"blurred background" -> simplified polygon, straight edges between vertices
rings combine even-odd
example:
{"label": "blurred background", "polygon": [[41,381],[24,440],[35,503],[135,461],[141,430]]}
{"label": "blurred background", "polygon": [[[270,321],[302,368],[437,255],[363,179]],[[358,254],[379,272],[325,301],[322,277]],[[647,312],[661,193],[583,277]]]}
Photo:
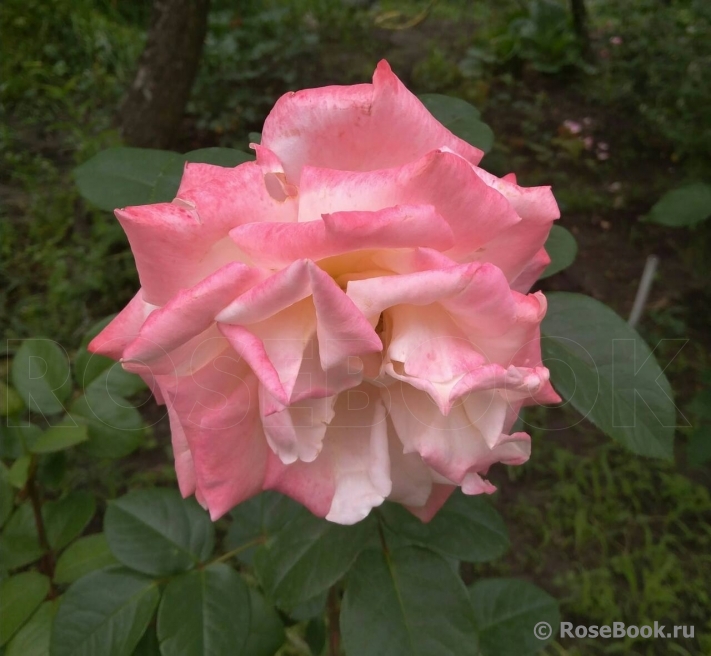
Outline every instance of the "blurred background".
{"label": "blurred background", "polygon": [[[696,626],[695,640],[618,642],[564,640],[549,647],[549,654],[711,654],[711,389],[711,331],[709,273],[711,227],[705,221],[711,177],[711,3],[706,0],[440,0],[431,2],[396,0],[156,0],[155,5],[143,0],[4,0],[0,5],[0,325],[7,338],[52,337],[72,352],[89,326],[122,308],[139,287],[127,241],[114,217],[81,201],[70,172],[105,147],[123,144],[185,151],[210,146],[245,148],[277,98],[289,89],[369,81],[377,61],[384,57],[413,92],[455,95],[474,104],[495,133],[495,143],[481,165],[499,176],[515,170],[521,185],[551,184],[562,211],[561,223],[578,239],[579,253],[572,267],[542,282],[540,288],[588,293],[628,317],[647,257],[656,254],[660,263],[639,329],[667,371],[681,414],[676,463],[634,458],[564,411],[538,409],[525,418],[534,437],[534,454],[528,465],[492,473],[501,492],[493,498],[511,530],[514,548],[502,561],[471,569],[466,575],[515,575],[532,580],[562,600],[562,619],[578,624],[649,624],[655,621]],[[158,422],[138,452],[116,464],[74,473],[105,498],[142,481],[172,481],[167,426]],[[693,220],[648,221],[654,205],[670,191],[691,184],[697,193],[682,203],[682,215],[695,202]],[[140,89],[153,74],[164,106],[147,105]]]}

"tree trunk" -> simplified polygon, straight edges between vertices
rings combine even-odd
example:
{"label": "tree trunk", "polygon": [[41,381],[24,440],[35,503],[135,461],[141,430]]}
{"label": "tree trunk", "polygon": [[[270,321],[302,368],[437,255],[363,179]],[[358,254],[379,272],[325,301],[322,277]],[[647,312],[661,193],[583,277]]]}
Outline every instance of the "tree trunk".
{"label": "tree trunk", "polygon": [[587,10],[585,4],[585,0],[570,0],[574,29],[580,45],[582,55],[586,60],[590,60],[591,54],[590,39],[588,29],[588,19]]}
{"label": "tree trunk", "polygon": [[207,29],[207,19],[210,0],[154,0],[151,21],[145,48],[140,57],[135,78],[119,110],[119,120],[122,136],[128,145],[151,148],[167,148],[173,143],[177,134],[198,68]]}

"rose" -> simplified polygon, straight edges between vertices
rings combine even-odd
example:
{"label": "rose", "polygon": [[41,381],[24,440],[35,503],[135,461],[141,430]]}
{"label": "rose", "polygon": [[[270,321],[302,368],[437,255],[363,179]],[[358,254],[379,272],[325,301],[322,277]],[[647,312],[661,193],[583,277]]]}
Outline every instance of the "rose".
{"label": "rose", "polygon": [[330,520],[346,524],[358,521],[387,498],[404,504],[426,522],[457,485],[468,495],[494,491],[483,477],[493,463],[520,464],[530,456],[530,436],[510,430],[523,404],[558,401],[541,364],[539,326],[547,306],[542,293],[525,294],[549,261],[543,246],[558,209],[549,188],[520,188],[512,175],[499,179],[476,167],[483,153],[446,130],[381,61],[370,84],[309,90],[283,95],[266,120],[256,160],[233,168],[188,163],[175,201],[116,210],[133,249],[142,289],[90,346],[90,350],[120,359],[126,369],[141,374],[168,409],[178,480],[182,495],[195,494],[215,519],[262,489],[278,489]]}

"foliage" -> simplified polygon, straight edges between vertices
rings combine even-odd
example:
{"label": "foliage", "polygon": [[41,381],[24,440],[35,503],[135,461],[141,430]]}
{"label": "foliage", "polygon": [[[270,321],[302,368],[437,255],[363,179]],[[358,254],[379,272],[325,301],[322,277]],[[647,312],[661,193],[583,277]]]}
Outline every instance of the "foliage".
{"label": "foliage", "polygon": [[[0,5],[0,188],[4,199],[0,206],[0,256],[5,266],[0,271],[0,322],[7,327],[7,337],[46,336],[71,344],[98,318],[114,311],[113,298],[126,298],[135,284],[135,274],[121,228],[100,213],[84,211],[67,171],[76,157],[82,159],[117,140],[111,129],[115,108],[127,83],[142,44],[142,32],[114,9],[114,3],[101,0],[32,0],[25,2],[10,0]],[[103,275],[101,263],[112,262],[112,272]]]}
{"label": "foliage", "polygon": [[[331,38],[338,39],[341,46],[358,45],[358,34],[361,17],[354,9],[337,0],[322,0],[313,3],[294,1],[287,3],[269,1],[240,3],[238,10],[232,3],[220,2],[210,15],[210,27],[200,70],[188,109],[198,117],[197,127],[221,135],[221,146],[245,147],[244,135],[250,130],[259,129],[274,100],[286,91],[310,85],[315,70],[323,66],[322,51]],[[339,83],[348,83],[341,73]]]}
{"label": "foliage", "polygon": [[564,5],[556,0],[531,0],[510,14],[505,24],[496,25],[488,31],[485,41],[486,46],[474,46],[469,49],[460,65],[464,73],[470,76],[476,76],[482,73],[485,67],[490,64],[507,65],[520,68],[521,64],[530,64],[534,69],[543,73],[557,73],[570,68],[588,69],[581,55],[579,43],[572,28],[570,16]]}
{"label": "foliage", "polygon": [[640,138],[648,138],[655,142],[662,140],[669,144],[675,157],[705,157],[711,148],[711,116],[707,110],[711,101],[709,88],[705,81],[705,72],[711,63],[711,5],[703,0],[678,0],[662,3],[655,0],[639,0],[633,3],[606,2],[598,9],[605,20],[602,43],[599,53],[599,74],[591,90],[596,98],[615,109],[617,114],[639,116],[641,120],[629,126]]}
{"label": "foliage", "polygon": [[[400,66],[421,88],[476,100],[499,138],[484,164],[488,169],[525,170],[524,184],[552,181],[563,213],[586,251],[589,247],[588,222],[600,232],[599,219],[629,225],[678,180],[708,179],[709,104],[702,76],[709,56],[709,7],[701,0],[588,1],[597,75],[570,77],[581,66],[568,22],[560,21],[550,41],[529,35],[532,8],[522,3],[435,2],[430,18],[408,35],[375,33],[367,3],[313,0],[233,5],[217,0],[203,67],[192,101],[182,150],[216,143],[245,147],[245,131],[257,128],[276,96],[290,88],[364,79],[378,56],[406,51]],[[701,343],[697,361],[667,369],[693,426],[685,457],[698,468],[690,479],[667,462],[634,457],[614,443],[606,443],[571,410],[530,411],[524,418],[534,433],[535,454],[528,466],[500,472],[503,490],[493,500],[509,526],[513,550],[502,518],[485,499],[478,506],[457,495],[443,510],[435,532],[423,527],[399,507],[385,505],[370,524],[367,543],[335,590],[353,600],[353,585],[373,577],[390,596],[412,550],[426,549],[427,572],[458,587],[441,565],[459,559],[474,610],[473,625],[483,651],[497,629],[513,637],[515,653],[524,653],[532,631],[486,614],[474,591],[502,600],[528,598],[524,579],[533,580],[561,600],[563,618],[586,625],[620,620],[641,625],[662,617],[674,624],[695,624],[698,638],[694,643],[559,641],[548,652],[570,656],[619,653],[711,653],[708,605],[711,500],[706,489],[709,440],[706,383],[696,382],[696,370],[709,364]],[[266,591],[285,589],[268,554],[280,555],[278,529],[302,515],[288,499],[269,492],[246,503],[215,525],[216,550],[186,571],[156,579],[129,571],[113,554],[102,526],[105,502],[131,489],[173,484],[164,436],[155,437],[141,422],[154,422],[149,411],[125,421],[128,430],[112,430],[89,409],[112,417],[106,393],[86,390],[98,375],[129,398],[143,398],[136,378],[128,388],[121,372],[80,349],[73,357],[73,383],[65,405],[82,431],[50,426],[39,413],[29,416],[36,426],[0,432],[0,585],[28,572],[27,602],[33,606],[47,576],[48,559],[39,544],[26,484],[34,480],[52,536],[55,567],[47,600],[12,617],[4,655],[48,654],[54,615],[69,596],[86,605],[88,590],[106,584],[137,593],[127,605],[114,607],[120,617],[135,616],[117,634],[139,654],[169,653],[221,617],[209,603],[217,589],[250,615],[244,653],[294,655],[324,652],[326,589],[294,608],[276,608]],[[44,335],[72,345],[94,320],[119,308],[138,286],[120,226],[103,212],[84,207],[67,171],[105,147],[120,145],[109,126],[142,43],[148,3],[52,0],[0,3],[0,215],[0,321],[10,338]],[[686,251],[667,252],[676,236],[663,243],[667,262],[658,284],[671,307],[651,308],[643,329],[671,330],[684,307],[672,271],[688,264]],[[562,119],[594,116],[590,137],[612,143],[611,161],[602,162],[575,137],[559,132]],[[643,223],[604,242],[617,254],[658,248],[658,227]],[[28,391],[14,390],[11,376],[0,383],[0,416],[25,417]],[[575,264],[569,280],[586,288],[584,261]],[[418,12],[430,3],[405,5],[394,0],[381,8]],[[229,616],[236,636],[245,632],[245,612]],[[385,607],[401,637],[402,609]],[[370,608],[349,608],[351,628]],[[561,261],[551,247],[554,262],[570,263],[570,240]],[[382,528],[392,560],[385,558],[378,528]],[[192,600],[181,609],[168,599],[178,596]],[[366,639],[347,631],[344,608],[344,640]],[[612,180],[621,180],[622,192],[607,192]],[[535,75],[552,64],[561,74]],[[106,613],[105,597],[89,609]],[[8,352],[18,352],[22,341],[13,340]],[[559,289],[561,277],[543,283]],[[204,653],[200,642],[184,648]],[[624,312],[623,297],[610,300]],[[63,414],[46,416],[55,425]],[[519,54],[508,58],[515,40]],[[702,310],[695,319],[706,329]]]}
{"label": "foliage", "polygon": [[[112,566],[81,577],[67,591],[51,636],[57,650],[85,644],[89,655],[93,645],[106,645],[109,655],[132,651],[157,610],[157,636],[162,654],[186,653],[183,644],[200,653],[221,639],[234,650],[250,644],[251,615],[247,583],[223,563],[235,557],[250,565],[264,595],[277,609],[298,621],[304,605],[344,589],[339,623],[347,653],[429,654],[448,653],[497,654],[504,643],[511,653],[532,653],[545,644],[532,637],[533,626],[544,619],[556,628],[559,616],[555,601],[537,588],[517,581],[479,580],[468,593],[458,573],[458,562],[481,563],[501,555],[508,543],[506,529],[493,509],[482,499],[455,494],[430,524],[422,524],[401,508],[387,505],[351,528],[328,523],[275,493],[266,493],[234,509],[222,556],[213,554],[215,539],[213,524],[193,500],[181,501],[175,491],[151,489],[134,491],[110,503],[103,522],[109,552],[125,569]],[[545,330],[553,382],[577,409],[634,452],[652,456],[669,456],[673,436],[674,408],[665,377],[652,357],[645,371],[634,368],[634,352],[614,353],[615,342],[630,342],[647,356],[646,345],[615,313],[589,298],[554,294]],[[183,159],[160,150],[147,154],[139,149],[114,149],[102,152],[75,172],[82,193],[98,206],[113,206],[122,194],[151,199],[163,198],[159,188]],[[478,113],[463,101],[428,95],[424,100],[444,122],[470,141],[481,145],[482,128]],[[66,396],[61,367],[47,369],[56,378],[37,391],[51,397],[59,389]],[[213,148],[199,157],[222,163],[233,152]],[[79,625],[73,618],[95,608],[96,620]],[[140,171],[145,184],[139,188],[125,172]],[[598,401],[599,390],[612,395],[613,406]],[[108,585],[127,592],[107,597],[103,591]],[[636,393],[642,393],[646,406],[634,407]],[[236,614],[226,615],[223,600],[228,599]],[[183,604],[186,597],[195,601],[194,609]],[[568,371],[578,374],[572,387]],[[569,344],[584,348],[582,357]],[[27,360],[18,350],[20,366]]]}
{"label": "foliage", "polygon": [[[97,511],[93,494],[65,490],[66,458],[54,463],[57,454],[67,455],[121,429],[142,433],[143,427],[126,428],[122,420],[136,412],[119,393],[136,394],[143,386],[104,357],[88,357],[83,346],[75,355],[73,373],[63,350],[47,340],[28,340],[21,345],[12,366],[13,399],[2,434],[2,468],[0,480],[3,503],[0,518],[0,567],[3,607],[0,640],[9,653],[130,655],[155,630],[161,654],[274,654],[285,639],[281,616],[268,600],[284,612],[309,623],[317,612],[299,608],[335,585],[346,585],[341,622],[345,640],[360,654],[360,613],[372,611],[367,596],[389,588],[389,598],[379,601],[381,613],[372,620],[381,630],[368,638],[377,650],[387,642],[389,654],[410,654],[414,640],[425,653],[438,653],[425,645],[436,635],[425,627],[447,623],[447,640],[452,647],[465,645],[476,654],[478,613],[454,567],[457,558],[481,562],[497,557],[509,546],[502,520],[485,500],[455,495],[431,525],[422,525],[394,506],[353,527],[338,526],[314,517],[297,503],[269,491],[233,510],[229,532],[216,553],[215,526],[194,499],[183,500],[175,489],[148,488],[133,491],[109,503],[103,519],[103,532],[84,533]],[[528,641],[534,617],[525,614],[513,620],[506,613],[508,630],[515,640]],[[233,559],[250,554],[254,575],[239,574]],[[109,393],[114,412],[104,415],[108,405],[92,403],[96,392]],[[72,410],[83,403],[92,410],[96,423]],[[400,617],[402,632],[393,636],[390,617]],[[420,597],[422,576],[429,577],[429,596]],[[419,625],[422,642],[407,629]],[[486,627],[496,622],[487,609]],[[471,540],[484,532],[491,536],[484,540]],[[410,601],[400,607],[401,594]],[[94,327],[84,342],[100,328]]]}
{"label": "foliage", "polygon": [[651,209],[648,220],[655,223],[672,227],[693,226],[711,217],[711,185],[704,183],[697,183],[684,186],[666,193]]}

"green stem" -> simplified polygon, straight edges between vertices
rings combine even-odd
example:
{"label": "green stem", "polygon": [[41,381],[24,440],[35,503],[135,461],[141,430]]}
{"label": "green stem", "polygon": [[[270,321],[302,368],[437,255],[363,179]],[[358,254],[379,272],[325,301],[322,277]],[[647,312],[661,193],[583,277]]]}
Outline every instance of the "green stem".
{"label": "green stem", "polygon": [[[44,553],[40,562],[40,570],[52,580],[54,576],[55,562],[55,555],[49,543],[42,514],[42,503],[36,480],[37,464],[37,457],[32,454],[29,468],[27,484],[25,488],[32,507],[36,527],[37,531],[39,544]],[[57,595],[52,583],[49,594],[49,598],[53,598]]]}

